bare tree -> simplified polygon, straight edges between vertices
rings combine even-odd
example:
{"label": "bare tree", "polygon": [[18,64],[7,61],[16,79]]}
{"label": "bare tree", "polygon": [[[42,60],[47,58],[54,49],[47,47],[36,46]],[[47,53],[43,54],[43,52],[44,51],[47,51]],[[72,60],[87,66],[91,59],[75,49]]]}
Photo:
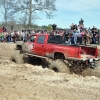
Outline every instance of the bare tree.
{"label": "bare tree", "polygon": [[0,11],[3,17],[3,19],[7,28],[8,24],[8,20],[10,19],[11,15],[10,14],[11,10],[11,6],[9,4],[9,0],[1,0],[0,3]]}
{"label": "bare tree", "polygon": [[[23,25],[23,28],[25,28],[26,29],[28,25],[28,20],[27,20],[29,16],[27,16],[28,15],[27,9],[26,12],[23,13],[23,15],[19,18],[19,23],[21,23]],[[32,17],[33,20],[32,22],[34,21],[35,22],[36,19],[39,19],[39,17],[35,13],[32,14],[32,16],[34,16],[34,17]],[[32,23],[32,24],[34,24]]]}
{"label": "bare tree", "polygon": [[10,4],[12,5],[13,9],[13,13],[16,13],[21,12],[21,14],[25,13],[23,14],[27,15],[28,19],[27,17],[28,21],[28,27],[30,28],[32,24],[33,19],[36,19],[38,16],[38,12],[45,12],[48,18],[50,18],[54,16],[53,13],[55,10],[56,12],[55,3],[56,0],[17,0],[13,1],[15,0],[10,0]]}

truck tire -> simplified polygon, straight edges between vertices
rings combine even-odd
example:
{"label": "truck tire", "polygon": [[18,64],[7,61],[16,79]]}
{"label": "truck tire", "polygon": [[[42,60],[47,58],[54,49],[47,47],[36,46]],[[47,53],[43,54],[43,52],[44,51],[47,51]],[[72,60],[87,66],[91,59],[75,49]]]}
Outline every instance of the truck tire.
{"label": "truck tire", "polygon": [[49,66],[49,69],[54,70],[56,72],[66,73],[70,74],[70,71],[68,65],[63,62],[62,60],[58,59],[57,60],[52,62]]}
{"label": "truck tire", "polygon": [[20,54],[20,51],[16,51],[15,53],[11,55],[10,60],[18,64],[23,64],[24,62],[23,58],[23,54]]}

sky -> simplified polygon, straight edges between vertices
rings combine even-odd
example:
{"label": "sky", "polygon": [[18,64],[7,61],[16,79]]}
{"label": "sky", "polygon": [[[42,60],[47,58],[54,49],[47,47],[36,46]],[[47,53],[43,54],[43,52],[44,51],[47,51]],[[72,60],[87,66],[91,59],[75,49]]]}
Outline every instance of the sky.
{"label": "sky", "polygon": [[81,18],[84,20],[84,27],[88,28],[90,27],[91,29],[94,25],[96,28],[100,28],[100,0],[56,0],[56,3],[55,3],[57,11],[53,14],[56,16],[52,19],[48,19],[47,17],[42,17],[41,20],[37,20],[36,23],[36,24],[41,25],[55,24],[54,23],[58,26],[56,27],[65,28],[69,28],[72,23],[76,24],[78,25]]}

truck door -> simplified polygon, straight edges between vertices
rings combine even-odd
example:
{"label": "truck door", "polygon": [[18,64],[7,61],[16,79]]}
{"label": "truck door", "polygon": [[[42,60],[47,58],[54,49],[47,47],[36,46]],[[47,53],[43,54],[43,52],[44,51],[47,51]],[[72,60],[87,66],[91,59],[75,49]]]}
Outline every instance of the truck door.
{"label": "truck door", "polygon": [[22,47],[22,50],[27,53],[33,53],[34,51],[35,44],[34,44],[36,37],[36,35],[33,35],[29,37],[27,41],[27,42],[24,43]]}
{"label": "truck door", "polygon": [[44,56],[46,55],[45,48],[45,40],[46,36],[44,35],[38,35],[37,40],[35,44],[36,44],[35,51],[34,51],[37,55]]}

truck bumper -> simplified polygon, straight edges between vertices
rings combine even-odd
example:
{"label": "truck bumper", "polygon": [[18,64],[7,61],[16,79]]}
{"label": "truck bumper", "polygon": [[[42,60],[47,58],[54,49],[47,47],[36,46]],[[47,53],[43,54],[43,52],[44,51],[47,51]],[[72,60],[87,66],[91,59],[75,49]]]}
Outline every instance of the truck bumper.
{"label": "truck bumper", "polygon": [[73,58],[69,58],[65,59],[67,60],[75,62],[78,62],[76,63],[81,62],[82,65],[82,63],[85,64],[87,66],[88,66],[93,69],[96,69],[94,68],[98,67],[98,62],[100,59],[100,58],[77,58],[71,59]]}
{"label": "truck bumper", "polygon": [[88,60],[90,62],[95,61],[99,61],[100,59],[100,58],[79,58],[67,57],[66,60],[79,61],[87,61]]}

